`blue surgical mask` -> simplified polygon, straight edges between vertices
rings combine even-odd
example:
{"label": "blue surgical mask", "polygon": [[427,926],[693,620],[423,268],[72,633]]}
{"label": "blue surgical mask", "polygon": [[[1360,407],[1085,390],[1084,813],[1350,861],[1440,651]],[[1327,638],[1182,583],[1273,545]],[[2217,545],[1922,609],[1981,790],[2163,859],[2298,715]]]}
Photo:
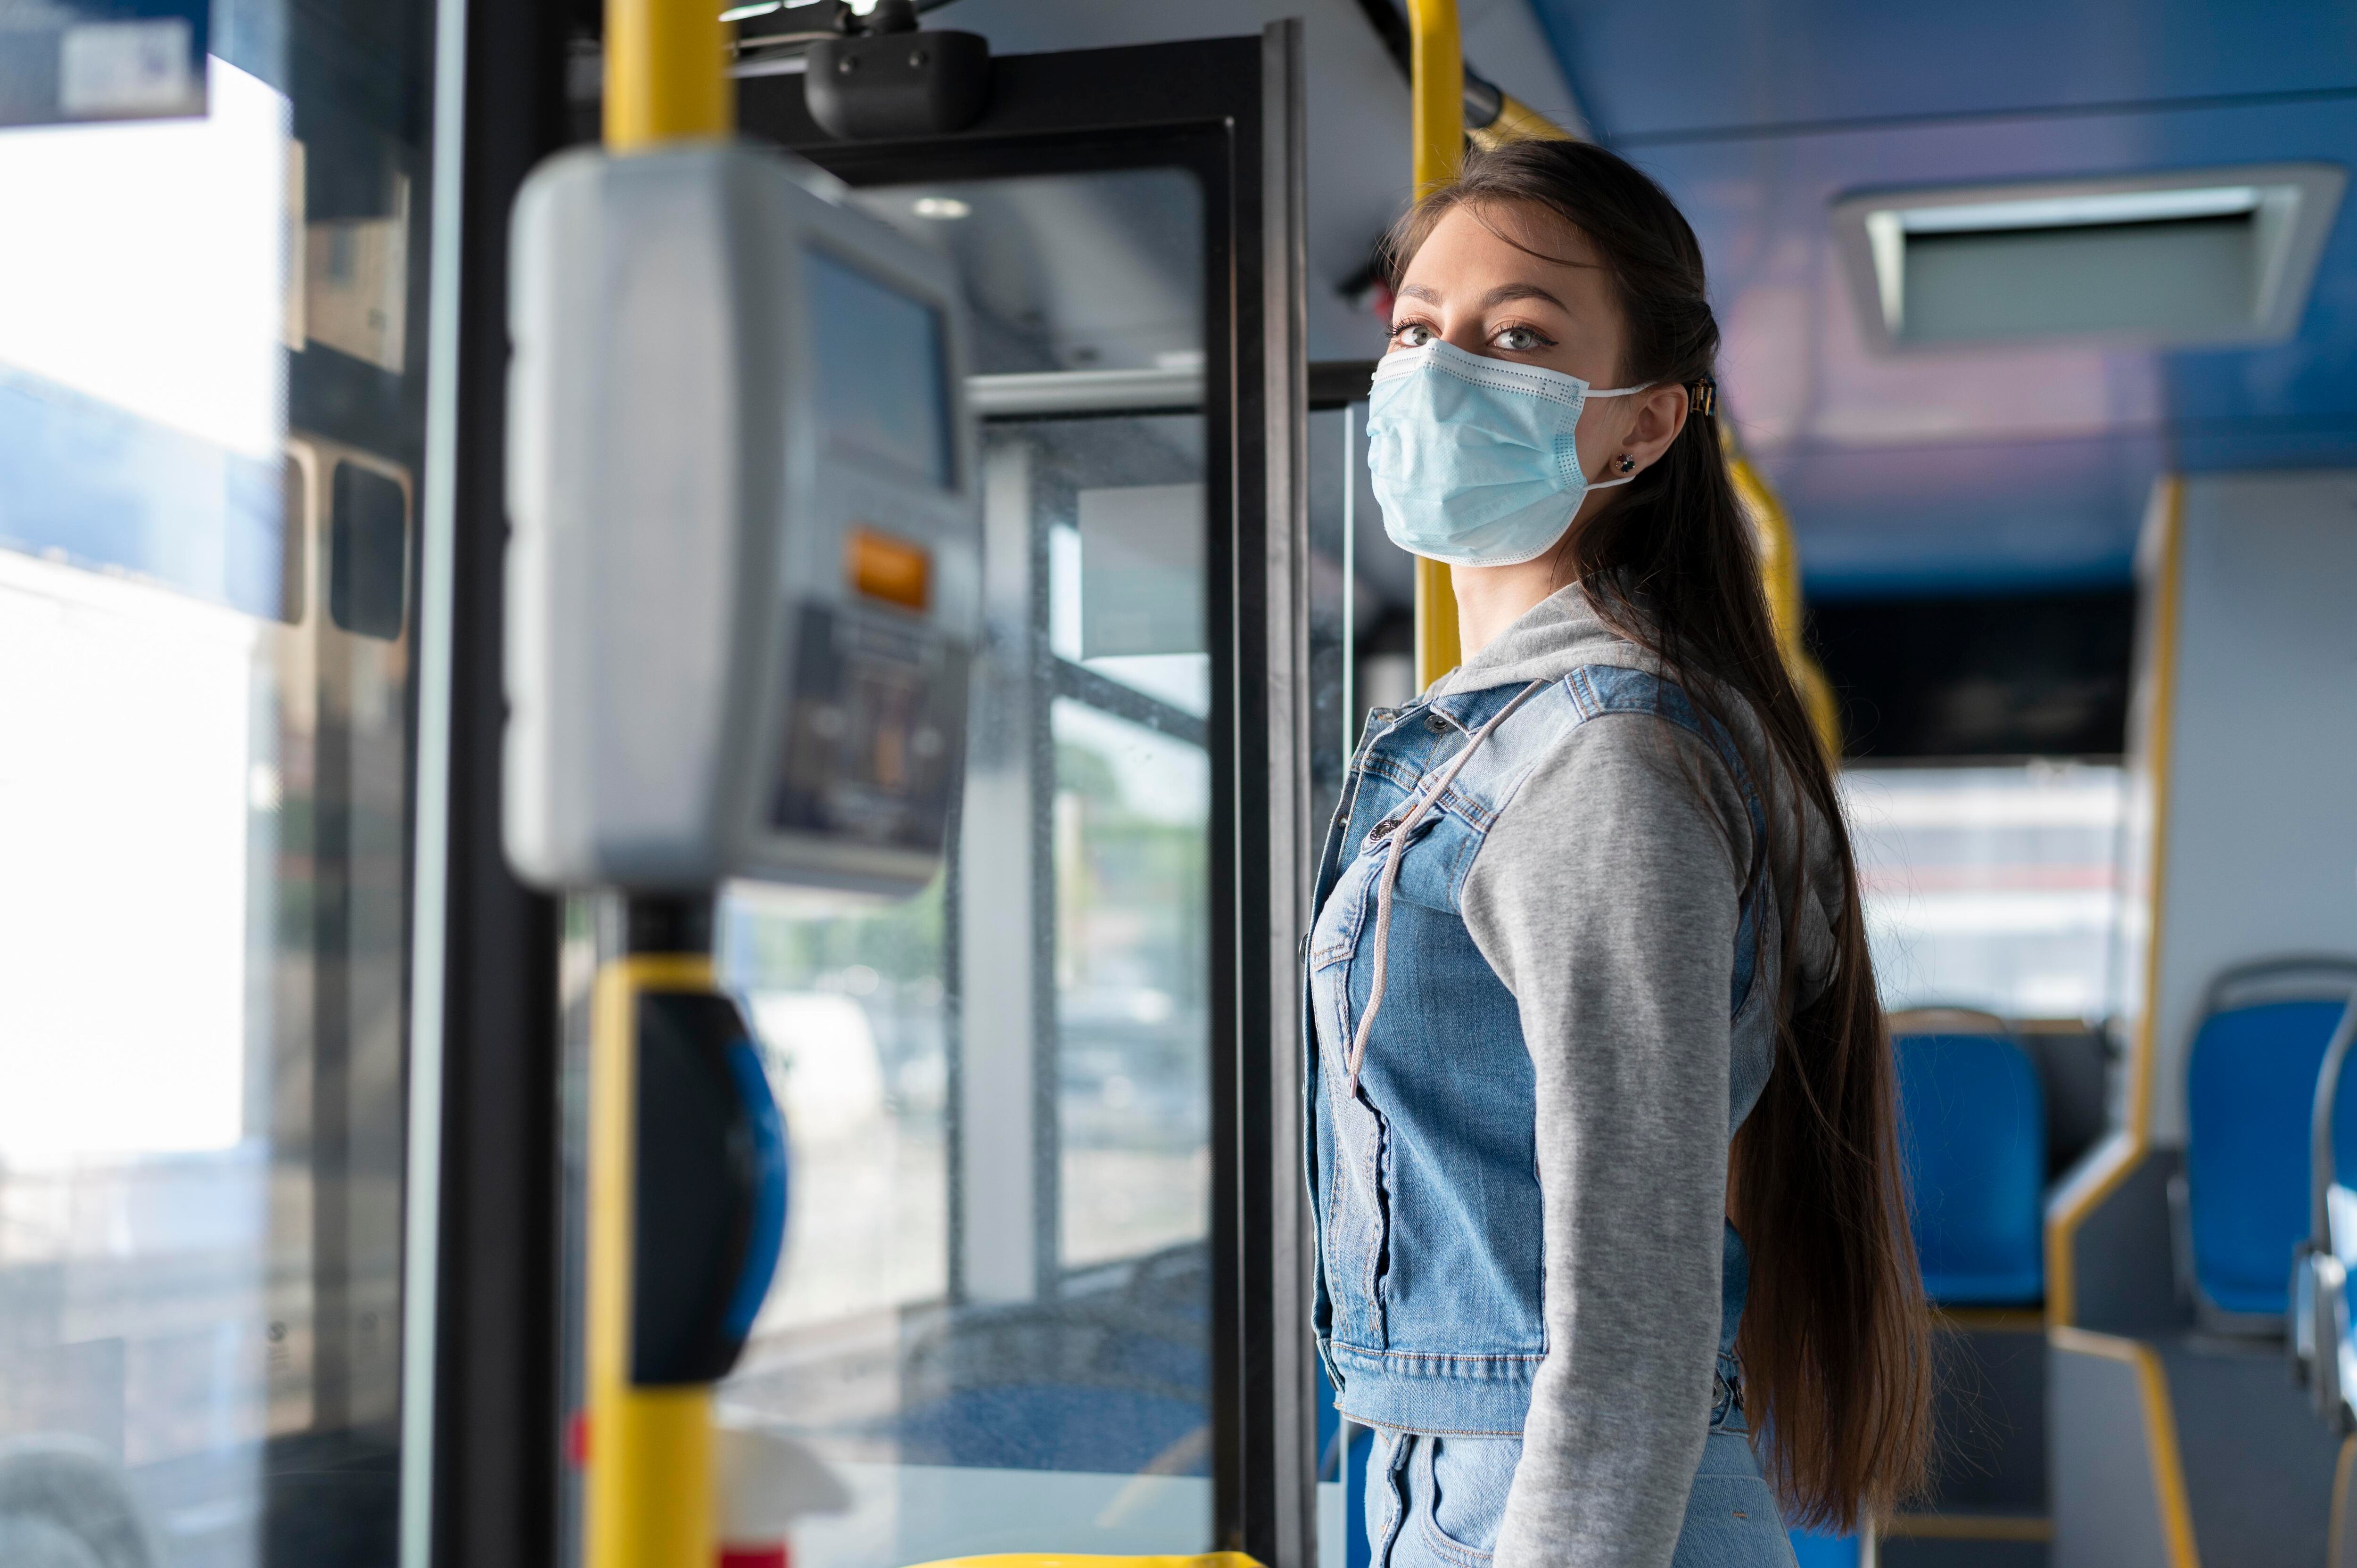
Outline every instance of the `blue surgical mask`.
{"label": "blue surgical mask", "polygon": [[1563,536],[1587,491],[1627,484],[1630,477],[1590,484],[1579,461],[1574,433],[1581,409],[1588,399],[1629,395],[1646,387],[1593,390],[1578,378],[1527,364],[1480,357],[1436,340],[1385,355],[1374,372],[1367,429],[1370,473],[1390,539],[1413,553],[1458,565],[1504,565],[1529,562],[1548,551]]}

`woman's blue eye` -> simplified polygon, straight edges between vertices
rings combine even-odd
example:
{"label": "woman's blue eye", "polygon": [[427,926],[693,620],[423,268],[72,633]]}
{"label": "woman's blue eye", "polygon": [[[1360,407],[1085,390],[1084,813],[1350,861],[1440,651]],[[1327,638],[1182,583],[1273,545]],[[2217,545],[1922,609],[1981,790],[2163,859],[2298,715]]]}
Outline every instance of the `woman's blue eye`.
{"label": "woman's blue eye", "polygon": [[1542,338],[1534,329],[1522,327],[1503,328],[1494,338],[1497,347],[1514,351],[1528,351],[1542,346]]}
{"label": "woman's blue eye", "polygon": [[1428,328],[1419,323],[1407,323],[1395,329],[1394,339],[1402,348],[1416,348],[1424,346],[1430,340],[1431,334]]}

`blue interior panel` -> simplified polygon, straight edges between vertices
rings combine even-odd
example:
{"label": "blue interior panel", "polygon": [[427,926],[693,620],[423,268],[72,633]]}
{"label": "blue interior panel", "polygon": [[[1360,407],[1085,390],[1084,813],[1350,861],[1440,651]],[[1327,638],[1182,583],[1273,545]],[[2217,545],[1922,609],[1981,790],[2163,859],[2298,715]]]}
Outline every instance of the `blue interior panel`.
{"label": "blue interior panel", "polygon": [[1953,1305],[2025,1305],[2042,1299],[2042,1203],[2045,1166],[2043,1090],[2035,1066],[2016,1041],[1995,1035],[1901,1036],[1896,1042],[1911,1217],[1927,1294],[1935,1303]]}

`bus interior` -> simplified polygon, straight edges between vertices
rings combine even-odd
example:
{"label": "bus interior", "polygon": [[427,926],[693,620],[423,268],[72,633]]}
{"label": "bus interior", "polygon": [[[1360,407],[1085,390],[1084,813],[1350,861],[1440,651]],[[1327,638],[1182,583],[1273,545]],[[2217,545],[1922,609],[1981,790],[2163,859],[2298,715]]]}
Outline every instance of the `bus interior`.
{"label": "bus interior", "polygon": [[[2357,1258],[2357,1090],[2342,1094],[2357,990],[2357,9],[2332,0],[1991,0],[1978,6],[1749,0],[762,0],[725,12],[724,131],[814,165],[811,188],[956,282],[963,474],[980,517],[965,739],[930,879],[897,898],[745,879],[660,911],[609,887],[528,884],[501,847],[515,622],[511,334],[526,176],[644,113],[618,68],[674,0],[61,0],[0,10],[0,1556],[19,1568],[654,1568],[597,1545],[593,1354],[597,976],[653,940],[692,943],[747,1020],[791,1153],[782,1258],[715,1387],[717,1563],[828,1568],[1113,1560],[1361,1568],[1369,1432],[1338,1417],[1309,1338],[1297,961],[1315,851],[1370,710],[1402,705],[1454,660],[1428,574],[1388,539],[1366,467],[1367,390],[1393,305],[1378,245],[1438,156],[1523,135],[1596,140],[1662,182],[1696,230],[1724,338],[1718,394],[1781,634],[1824,701],[1899,1069],[1911,1220],[1938,1328],[1937,1462],[1928,1492],[1844,1537],[1792,1531],[1803,1568],[2357,1568],[2357,1337],[2343,1284]],[[931,95],[864,101],[843,86],[869,46],[965,62]]]}

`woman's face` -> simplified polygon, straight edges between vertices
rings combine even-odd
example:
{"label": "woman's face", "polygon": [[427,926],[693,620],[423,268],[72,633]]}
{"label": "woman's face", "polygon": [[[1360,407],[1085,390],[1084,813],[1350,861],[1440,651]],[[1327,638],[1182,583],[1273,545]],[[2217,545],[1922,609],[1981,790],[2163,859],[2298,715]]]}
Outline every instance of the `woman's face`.
{"label": "woman's face", "polygon": [[[1529,363],[1572,375],[1600,390],[1620,386],[1624,323],[1609,275],[1586,235],[1547,209],[1494,204],[1476,211],[1460,206],[1446,213],[1410,262],[1397,288],[1390,348],[1411,349],[1437,339],[1477,356]],[[1684,388],[1656,388],[1652,395],[1591,401],[1584,407],[1576,431],[1578,452],[1591,481],[1621,477],[1616,461],[1626,453],[1641,469],[1661,456],[1684,423],[1686,403]],[[1599,502],[1616,495],[1609,489],[1588,499]]]}

